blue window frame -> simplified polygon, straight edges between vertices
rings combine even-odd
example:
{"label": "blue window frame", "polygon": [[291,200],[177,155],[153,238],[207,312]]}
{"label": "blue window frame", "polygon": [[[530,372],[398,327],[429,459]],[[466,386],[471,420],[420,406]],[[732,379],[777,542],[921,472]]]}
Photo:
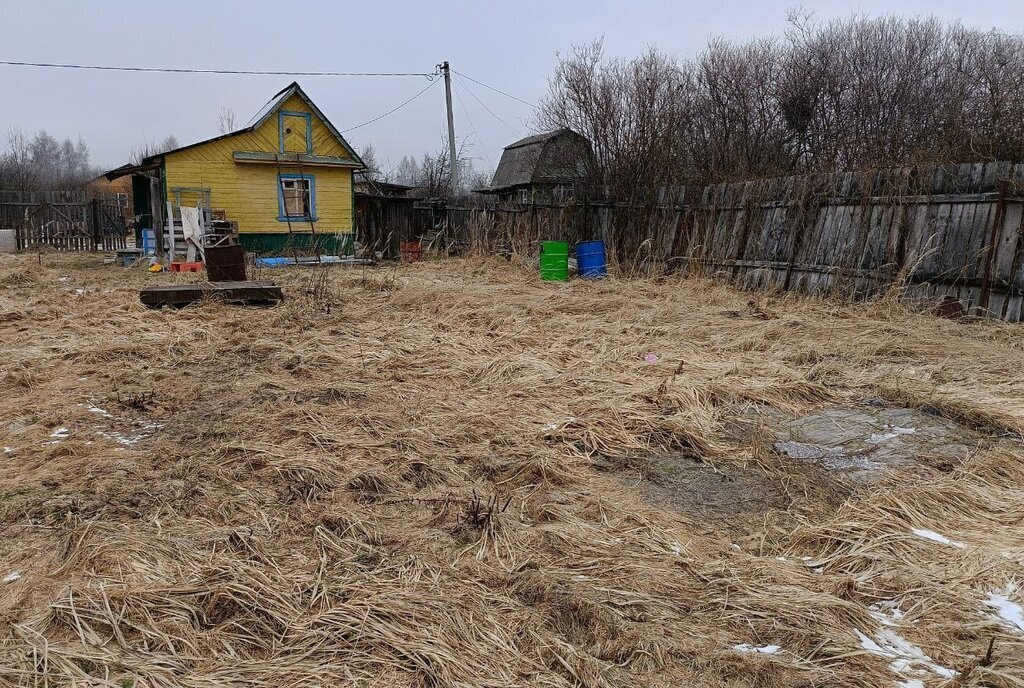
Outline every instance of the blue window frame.
{"label": "blue window frame", "polygon": [[279,212],[278,221],[317,221],[316,208],[315,176],[310,174],[278,174],[278,190]]}
{"label": "blue window frame", "polygon": [[310,113],[289,111],[280,110],[278,113],[279,135],[279,153],[285,153],[285,117],[299,117],[306,119],[306,154],[311,155],[313,151],[312,136],[312,125]]}

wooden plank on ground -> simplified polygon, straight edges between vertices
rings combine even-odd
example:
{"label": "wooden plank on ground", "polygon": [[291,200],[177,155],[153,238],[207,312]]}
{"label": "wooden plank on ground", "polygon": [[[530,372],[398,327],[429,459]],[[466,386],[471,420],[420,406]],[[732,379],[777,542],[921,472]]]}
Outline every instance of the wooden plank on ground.
{"label": "wooden plank on ground", "polygon": [[190,284],[162,285],[149,286],[140,290],[140,301],[149,308],[158,308],[164,306],[185,306],[209,298],[215,299],[230,303],[238,303],[248,305],[262,305],[280,302],[284,297],[281,287],[270,281],[230,281],[226,282],[202,282]]}

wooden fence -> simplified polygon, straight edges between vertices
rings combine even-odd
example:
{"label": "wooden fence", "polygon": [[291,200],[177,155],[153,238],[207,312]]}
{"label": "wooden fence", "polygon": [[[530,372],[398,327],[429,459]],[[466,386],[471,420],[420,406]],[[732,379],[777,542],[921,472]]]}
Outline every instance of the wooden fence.
{"label": "wooden fence", "polygon": [[909,297],[930,300],[952,297],[968,308],[1013,321],[1021,321],[1024,272],[1021,264],[1024,166],[1005,163],[940,166],[814,177],[795,177],[721,186],[706,190],[700,201],[687,208],[688,216],[675,233],[666,233],[657,248],[688,263],[705,266],[751,286],[866,295],[890,288],[894,284],[905,285]]}
{"label": "wooden fence", "polygon": [[83,191],[22,192],[0,191],[0,228],[15,230],[18,250],[23,250],[47,245],[61,251],[110,251],[125,248],[130,229],[125,221],[125,198],[116,196],[91,198]]}
{"label": "wooden fence", "polygon": [[420,238],[429,234],[440,219],[444,218],[444,208],[440,210],[442,218],[438,218],[435,206],[418,203],[416,199],[410,197],[363,194],[355,194],[355,206],[356,240],[371,250],[381,252],[386,259],[394,258],[400,256],[400,242]]}
{"label": "wooden fence", "polygon": [[537,240],[606,240],[611,261],[627,268],[662,263],[681,269],[699,270],[735,281],[750,288],[775,288],[865,296],[900,285],[911,298],[937,300],[952,296],[968,309],[1013,321],[1024,320],[1024,242],[1020,241],[1024,208],[1024,164],[980,163],[826,175],[779,178],[693,189],[676,189],[666,201],[645,205],[584,201],[560,205],[541,205],[480,209],[449,209],[449,225],[464,243],[490,251],[502,245],[522,254],[534,253]]}

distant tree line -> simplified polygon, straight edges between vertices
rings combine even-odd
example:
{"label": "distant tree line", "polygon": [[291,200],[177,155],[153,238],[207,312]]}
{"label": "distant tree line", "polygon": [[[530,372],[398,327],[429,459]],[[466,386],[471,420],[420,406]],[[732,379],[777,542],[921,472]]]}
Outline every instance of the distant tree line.
{"label": "distant tree line", "polygon": [[595,148],[593,179],[616,198],[628,198],[662,186],[715,183],[801,173],[931,163],[1024,159],[1024,40],[1021,36],[943,24],[933,18],[867,18],[859,16],[821,23],[800,12],[791,12],[784,37],[735,43],[714,39],[696,59],[680,60],[652,48],[634,59],[608,58],[600,41],[576,47],[558,63],[535,123],[540,130],[569,127],[590,138]]}
{"label": "distant tree line", "polygon": [[[389,169],[378,162],[374,146],[370,143],[358,153],[366,166],[363,175],[368,179],[405,185],[411,187],[410,195],[423,198],[451,199],[451,175],[450,156],[446,143],[436,153],[425,153],[419,158],[405,154],[398,164]],[[459,190],[457,195],[462,198],[472,195],[473,190],[489,185],[492,172],[476,170],[473,159],[468,155],[466,142],[462,140],[457,147],[456,157]]]}
{"label": "distant tree line", "polygon": [[79,187],[100,172],[90,164],[89,148],[80,136],[75,142],[69,138],[59,141],[45,131],[41,131],[30,137],[19,129],[11,129],[8,134],[5,146],[0,146],[0,190],[29,191],[67,189]]}

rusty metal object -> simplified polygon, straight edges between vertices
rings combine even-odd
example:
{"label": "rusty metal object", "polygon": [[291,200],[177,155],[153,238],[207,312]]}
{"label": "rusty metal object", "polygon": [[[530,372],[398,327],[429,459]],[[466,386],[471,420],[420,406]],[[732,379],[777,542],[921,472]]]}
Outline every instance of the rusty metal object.
{"label": "rusty metal object", "polygon": [[946,295],[933,309],[934,314],[944,318],[955,320],[963,319],[967,314],[966,310],[962,302],[950,295]]}
{"label": "rusty metal object", "polygon": [[211,282],[242,282],[246,280],[245,250],[241,245],[226,245],[222,246],[206,247],[205,252],[205,261],[208,278]]}

